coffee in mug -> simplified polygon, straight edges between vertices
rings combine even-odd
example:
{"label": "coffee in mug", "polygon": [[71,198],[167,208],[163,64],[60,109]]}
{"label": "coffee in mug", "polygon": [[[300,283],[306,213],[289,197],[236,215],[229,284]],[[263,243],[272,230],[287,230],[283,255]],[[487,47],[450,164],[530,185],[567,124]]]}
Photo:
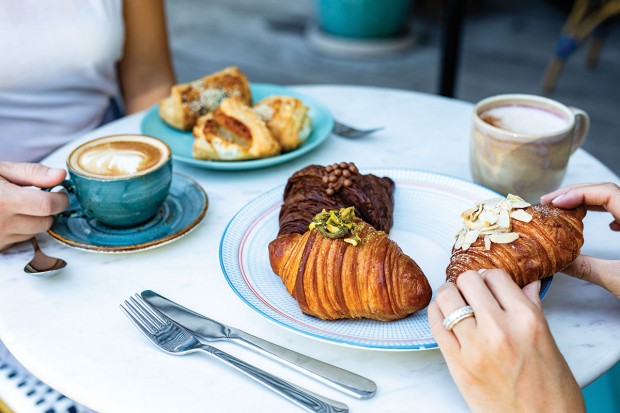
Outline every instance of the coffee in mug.
{"label": "coffee in mug", "polygon": [[87,175],[104,179],[111,179],[130,176],[143,173],[156,168],[166,161],[168,150],[165,144],[147,142],[137,137],[118,136],[100,141],[90,142],[80,147],[73,152],[68,161],[72,168],[82,175]]}
{"label": "coffee in mug", "polygon": [[163,142],[155,138],[142,135],[116,135],[92,140],[77,147],[70,154],[67,160],[69,176],[61,185],[76,197],[81,207],[81,211],[72,211],[69,216],[81,216],[111,227],[125,228],[139,225],[151,219],[162,206],[168,194],[172,179],[172,156],[170,148]]}
{"label": "coffee in mug", "polygon": [[470,170],[475,181],[505,195],[512,193],[518,195],[531,202],[538,202],[541,195],[556,189],[560,186],[565,174],[569,158],[584,142],[589,128],[589,118],[585,112],[576,108],[570,108],[554,100],[534,95],[509,94],[491,97],[483,100],[476,104],[474,109],[470,145]]}

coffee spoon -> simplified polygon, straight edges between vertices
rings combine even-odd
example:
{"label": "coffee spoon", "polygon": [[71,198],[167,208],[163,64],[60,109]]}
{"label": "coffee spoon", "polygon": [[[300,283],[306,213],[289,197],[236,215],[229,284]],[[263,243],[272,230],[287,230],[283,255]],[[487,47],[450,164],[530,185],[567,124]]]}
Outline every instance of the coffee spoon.
{"label": "coffee spoon", "polygon": [[29,274],[38,277],[45,278],[53,276],[63,269],[67,264],[65,261],[59,258],[49,257],[41,250],[35,237],[34,236],[31,240],[34,249],[34,258],[24,267],[24,271]]}

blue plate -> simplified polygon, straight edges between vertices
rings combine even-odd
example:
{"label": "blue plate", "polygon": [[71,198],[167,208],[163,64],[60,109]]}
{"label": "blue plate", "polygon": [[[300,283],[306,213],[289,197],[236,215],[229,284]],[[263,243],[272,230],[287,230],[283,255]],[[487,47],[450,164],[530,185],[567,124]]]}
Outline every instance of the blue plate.
{"label": "blue plate", "polygon": [[[359,348],[388,351],[434,349],[437,345],[430,329],[426,308],[400,320],[389,322],[362,319],[325,321],[302,313],[296,301],[290,296],[279,277],[270,268],[267,244],[277,236],[284,185],[264,193],[241,209],[231,220],[222,237],[220,245],[220,262],[224,275],[232,289],[246,304],[268,320],[278,325],[305,336],[335,344]],[[397,186],[394,195],[394,225],[390,232],[390,237],[421,266],[434,292],[445,282],[445,271],[455,239],[454,234],[462,225],[461,212],[480,200],[498,196],[495,192],[474,183],[445,175],[428,172],[397,168],[373,168],[362,171],[392,178]],[[552,278],[546,278],[541,288],[541,297],[547,292]],[[415,207],[432,204],[433,208]]]}
{"label": "blue plate", "polygon": [[161,139],[171,147],[174,159],[189,164],[206,169],[221,170],[245,170],[262,168],[283,163],[301,156],[313,150],[326,140],[332,131],[334,122],[330,110],[322,103],[311,97],[282,86],[263,84],[251,84],[251,90],[254,103],[266,97],[276,95],[283,95],[295,97],[303,101],[304,105],[310,108],[309,114],[312,119],[312,132],[306,141],[298,148],[290,152],[273,157],[253,160],[237,161],[211,161],[194,159],[192,155],[192,147],[194,138],[191,132],[180,131],[168,125],[158,116],[158,104],[148,110],[141,124],[141,130],[143,134],[152,136]]}
{"label": "blue plate", "polygon": [[[187,234],[198,225],[205,215],[208,205],[208,197],[200,185],[189,177],[175,173],[173,177],[170,192],[164,204],[153,218],[147,222],[137,227],[119,229],[106,226],[93,219],[88,219],[81,217],[56,217],[52,228],[48,231],[51,236],[60,242],[68,246],[87,251],[107,253],[119,253],[139,251],[149,249],[169,243]],[[69,210],[79,210],[80,206],[74,195],[70,195]]]}

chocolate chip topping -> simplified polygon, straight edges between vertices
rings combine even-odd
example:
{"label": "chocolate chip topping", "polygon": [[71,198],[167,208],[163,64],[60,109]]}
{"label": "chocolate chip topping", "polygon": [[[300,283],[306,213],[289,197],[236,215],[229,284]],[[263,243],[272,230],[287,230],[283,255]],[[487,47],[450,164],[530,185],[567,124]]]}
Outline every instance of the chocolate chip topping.
{"label": "chocolate chip topping", "polygon": [[359,172],[357,168],[353,163],[341,162],[342,163],[329,165],[324,168],[325,172],[329,175],[323,177],[321,181],[325,184],[325,192],[328,196],[332,196],[336,193],[339,192],[342,187],[350,187],[354,183],[351,179],[352,175],[355,174],[359,175]]}

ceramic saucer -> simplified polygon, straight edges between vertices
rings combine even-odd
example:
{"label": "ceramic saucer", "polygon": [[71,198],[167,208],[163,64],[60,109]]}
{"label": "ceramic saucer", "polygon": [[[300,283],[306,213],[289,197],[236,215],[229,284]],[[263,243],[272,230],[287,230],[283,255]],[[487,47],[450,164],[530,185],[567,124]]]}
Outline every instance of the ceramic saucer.
{"label": "ceramic saucer", "polygon": [[[107,253],[119,253],[140,251],[160,246],[171,242],[187,234],[198,225],[203,218],[208,208],[208,198],[201,186],[194,180],[186,176],[174,173],[173,177],[170,192],[164,204],[153,218],[140,226],[122,229],[109,227],[99,223],[95,220],[81,217],[56,217],[52,227],[48,232],[55,239],[68,246],[87,251]],[[70,195],[69,210],[79,210],[80,206],[74,196]]]}

